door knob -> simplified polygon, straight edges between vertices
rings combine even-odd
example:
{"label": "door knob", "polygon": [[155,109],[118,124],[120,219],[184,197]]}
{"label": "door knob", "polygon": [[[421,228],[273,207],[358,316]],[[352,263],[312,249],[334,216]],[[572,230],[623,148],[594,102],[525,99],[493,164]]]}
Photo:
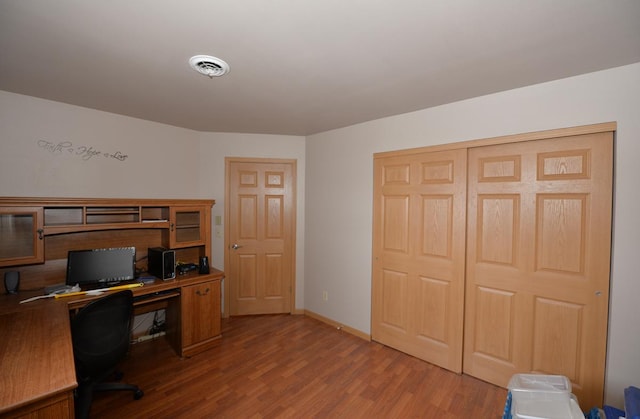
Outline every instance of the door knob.
{"label": "door knob", "polygon": [[236,243],[237,244],[233,244],[232,247],[231,245],[232,249],[236,250],[241,247],[243,246],[239,245]]}

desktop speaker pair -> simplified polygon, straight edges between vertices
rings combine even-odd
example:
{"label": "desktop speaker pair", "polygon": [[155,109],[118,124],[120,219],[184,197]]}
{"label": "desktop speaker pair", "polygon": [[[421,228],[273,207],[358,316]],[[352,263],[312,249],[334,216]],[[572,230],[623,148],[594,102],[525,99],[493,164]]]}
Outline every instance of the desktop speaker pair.
{"label": "desktop speaker pair", "polygon": [[20,275],[18,271],[7,271],[4,276],[4,283],[5,289],[7,294],[17,294],[19,287]]}

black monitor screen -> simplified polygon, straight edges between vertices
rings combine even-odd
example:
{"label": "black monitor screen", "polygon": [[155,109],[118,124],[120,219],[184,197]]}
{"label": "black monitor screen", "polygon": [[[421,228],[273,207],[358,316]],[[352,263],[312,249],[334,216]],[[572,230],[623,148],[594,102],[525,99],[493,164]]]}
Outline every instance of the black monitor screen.
{"label": "black monitor screen", "polygon": [[111,284],[135,279],[135,247],[125,247],[121,248],[114,248],[83,250],[73,250],[68,252],[66,281],[66,285]]}

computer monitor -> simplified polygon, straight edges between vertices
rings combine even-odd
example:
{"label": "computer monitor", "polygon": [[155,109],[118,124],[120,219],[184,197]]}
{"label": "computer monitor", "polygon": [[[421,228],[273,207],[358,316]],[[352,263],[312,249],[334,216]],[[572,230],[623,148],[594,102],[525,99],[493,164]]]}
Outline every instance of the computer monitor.
{"label": "computer monitor", "polygon": [[121,282],[135,279],[135,247],[122,247],[120,248],[90,249],[88,250],[72,250],[68,252],[66,279],[66,285],[72,285],[79,284],[80,286],[103,285],[107,286]]}

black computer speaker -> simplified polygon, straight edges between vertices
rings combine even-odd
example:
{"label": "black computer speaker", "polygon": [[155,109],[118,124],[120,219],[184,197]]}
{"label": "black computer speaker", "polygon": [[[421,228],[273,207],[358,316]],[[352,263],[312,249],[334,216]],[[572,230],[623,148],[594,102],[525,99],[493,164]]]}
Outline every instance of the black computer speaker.
{"label": "black computer speaker", "polygon": [[20,275],[18,271],[7,271],[4,276],[4,283],[5,289],[8,294],[17,294],[19,286]]}
{"label": "black computer speaker", "polygon": [[209,274],[210,271],[208,257],[204,256],[199,258],[199,273],[202,274]]}

